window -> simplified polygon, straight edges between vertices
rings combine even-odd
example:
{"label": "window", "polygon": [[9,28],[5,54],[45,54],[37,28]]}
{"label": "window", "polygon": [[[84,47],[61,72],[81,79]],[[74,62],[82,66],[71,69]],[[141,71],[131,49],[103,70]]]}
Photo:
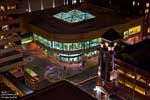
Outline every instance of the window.
{"label": "window", "polygon": [[91,40],[90,43],[90,47],[93,47],[99,45],[100,41],[99,43],[99,39],[93,39],[95,40]]}
{"label": "window", "polygon": [[131,35],[137,33],[141,31],[141,26],[140,25],[129,29],[129,35]]}
{"label": "window", "polygon": [[79,54],[71,54],[73,55],[69,54],[68,55],[66,54],[59,54],[59,59],[63,61],[70,62],[75,62],[80,61],[83,57],[83,55]]}
{"label": "window", "polygon": [[9,21],[13,19],[13,16],[0,16],[0,21]]}
{"label": "window", "polygon": [[135,6],[135,1],[134,2],[133,0],[132,5]]}
{"label": "window", "polygon": [[133,79],[135,78],[135,75],[131,72],[127,72],[126,75],[127,76]]}
{"label": "window", "polygon": [[118,78],[117,81],[122,84],[124,84],[124,82],[122,78]]}
{"label": "window", "polygon": [[118,72],[122,74],[124,74],[124,71],[121,69],[117,69]]}
{"label": "window", "polygon": [[133,35],[137,33],[141,32],[141,25],[136,26],[131,28],[128,29],[130,30],[125,31],[124,34],[124,38],[127,38],[131,35]]}
{"label": "window", "polygon": [[9,30],[9,26],[7,25],[2,25],[2,31],[6,31]]}
{"label": "window", "polygon": [[76,4],[77,2],[77,0],[72,0],[72,4]]}
{"label": "window", "polygon": [[16,9],[16,5],[14,3],[13,5],[9,5],[5,6],[1,5],[0,7],[0,11],[4,11],[3,12],[5,11],[12,10]]}
{"label": "window", "polygon": [[92,56],[97,54],[97,53],[96,49],[95,51],[92,51],[85,54],[87,57]]}
{"label": "window", "polygon": [[29,43],[33,41],[33,37],[31,36],[27,36],[29,37],[22,38],[21,43],[24,44]]}
{"label": "window", "polygon": [[149,7],[149,3],[146,3],[146,7],[148,8]]}
{"label": "window", "polygon": [[145,9],[145,13],[146,15],[149,11],[149,9]]}
{"label": "window", "polygon": [[5,7],[4,6],[0,6],[0,11],[5,11]]}
{"label": "window", "polygon": [[145,89],[141,87],[136,85],[135,87],[135,91],[136,91],[144,95],[145,95]]}
{"label": "window", "polygon": [[16,5],[11,5],[10,8],[12,10],[16,9]]}
{"label": "window", "polygon": [[124,33],[124,38],[128,38],[129,37],[129,33],[130,32],[126,31]]}
{"label": "window", "polygon": [[99,39],[95,39],[88,41],[83,42],[71,43],[63,43],[55,41],[49,41],[46,39],[42,37],[35,34],[33,34],[34,40],[38,41],[39,42],[47,47],[56,49],[66,51],[72,51],[85,49],[90,48],[96,46],[100,44],[100,40]]}
{"label": "window", "polygon": [[126,81],[125,80],[125,85],[130,88],[133,89],[134,85],[132,82]]}
{"label": "window", "polygon": [[148,29],[148,33],[150,33],[150,26]]}
{"label": "window", "polygon": [[5,37],[2,35],[0,35],[0,40],[4,40]]}
{"label": "window", "polygon": [[34,40],[38,40],[38,35],[34,34],[33,33]]}
{"label": "window", "polygon": [[146,83],[146,81],[141,75],[137,74],[136,75],[136,80],[137,80],[143,83]]}

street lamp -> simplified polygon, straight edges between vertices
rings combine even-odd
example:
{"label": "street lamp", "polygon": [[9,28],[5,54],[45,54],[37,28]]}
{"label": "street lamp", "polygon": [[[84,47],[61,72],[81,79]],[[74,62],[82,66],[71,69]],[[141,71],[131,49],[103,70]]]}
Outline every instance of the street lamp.
{"label": "street lamp", "polygon": [[31,12],[31,5],[30,0],[28,0],[28,11]]}
{"label": "street lamp", "polygon": [[[117,46],[117,42],[110,42],[104,41],[106,42],[101,43],[101,47],[102,51],[104,48],[108,54],[111,55],[111,61],[112,71],[110,73],[110,80],[115,80],[117,77],[117,71],[115,69],[115,62],[114,64],[115,58],[115,47]],[[107,74],[107,73],[106,72],[106,74]]]}
{"label": "street lamp", "polygon": [[43,0],[41,0],[41,10],[45,9],[44,8]]}
{"label": "street lamp", "polygon": [[55,8],[55,0],[53,0],[53,4],[52,7]]}

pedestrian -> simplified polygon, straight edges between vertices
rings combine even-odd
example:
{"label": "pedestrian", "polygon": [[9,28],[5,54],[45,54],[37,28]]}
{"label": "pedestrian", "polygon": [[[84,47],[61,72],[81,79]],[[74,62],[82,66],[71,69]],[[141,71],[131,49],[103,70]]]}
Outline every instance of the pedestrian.
{"label": "pedestrian", "polygon": [[66,73],[67,69],[66,71],[66,66],[64,66],[64,70]]}

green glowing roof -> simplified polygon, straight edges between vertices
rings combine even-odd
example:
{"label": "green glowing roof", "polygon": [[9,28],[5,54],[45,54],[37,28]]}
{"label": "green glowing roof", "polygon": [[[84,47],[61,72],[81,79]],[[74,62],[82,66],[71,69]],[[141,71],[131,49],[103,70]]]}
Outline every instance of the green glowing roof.
{"label": "green glowing roof", "polygon": [[25,71],[26,73],[33,77],[37,76],[37,75],[32,69],[28,68],[26,68]]}
{"label": "green glowing roof", "polygon": [[87,12],[83,12],[79,10],[75,9],[67,12],[61,12],[54,15],[52,16],[54,17],[61,20],[65,21],[69,23],[75,23],[80,22],[86,20],[95,18],[95,16]]}

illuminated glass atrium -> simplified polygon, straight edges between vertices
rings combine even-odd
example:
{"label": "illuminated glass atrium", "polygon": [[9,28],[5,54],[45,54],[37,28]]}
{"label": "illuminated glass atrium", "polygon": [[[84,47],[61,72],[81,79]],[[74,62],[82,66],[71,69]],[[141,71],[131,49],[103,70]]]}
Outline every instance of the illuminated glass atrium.
{"label": "illuminated glass atrium", "polygon": [[[89,57],[97,54],[97,50],[90,51],[85,53],[84,52],[82,52],[84,50],[89,48],[92,48],[98,46],[100,44],[100,39],[99,38],[93,39],[93,40],[85,41],[85,42],[77,42],[77,43],[62,43],[62,42],[58,42],[58,41],[50,41],[40,36],[35,34],[33,34],[33,39],[34,39],[34,41],[38,42],[38,43],[42,44],[44,47],[49,48],[49,49],[45,49],[46,54],[48,54],[48,55],[52,55],[58,58],[59,60],[61,60],[61,61],[65,61],[65,62],[78,62],[78,61],[81,61],[84,57]],[[61,52],[56,55],[56,53],[51,50],[59,50],[60,51],[70,52],[70,51],[80,51],[74,54],[70,54],[70,53],[66,54]],[[50,51],[49,49],[51,49]],[[29,39],[29,38],[28,38]],[[81,52],[80,52],[81,51]]]}
{"label": "illuminated glass atrium", "polygon": [[75,9],[67,12],[61,12],[54,15],[52,16],[58,19],[62,20],[69,23],[75,23],[87,20],[95,18],[95,16],[87,12],[83,12],[79,10]]}

